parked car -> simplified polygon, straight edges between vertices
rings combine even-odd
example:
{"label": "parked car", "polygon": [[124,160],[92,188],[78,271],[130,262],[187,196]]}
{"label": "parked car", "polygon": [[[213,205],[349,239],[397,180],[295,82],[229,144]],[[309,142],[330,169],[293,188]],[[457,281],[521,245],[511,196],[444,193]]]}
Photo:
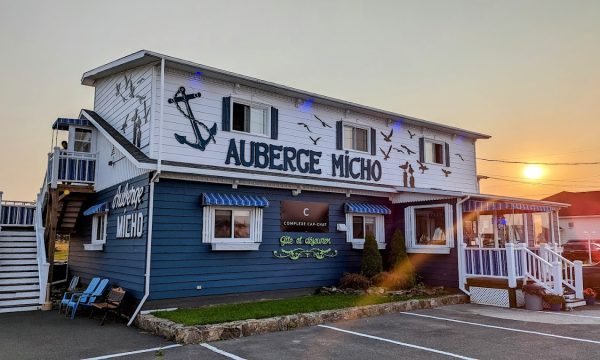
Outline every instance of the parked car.
{"label": "parked car", "polygon": [[563,250],[562,255],[566,258],[572,261],[579,260],[585,263],[589,262],[589,254],[591,251],[591,257],[592,263],[596,263],[600,262],[600,240],[591,240],[589,244],[587,240],[571,240],[563,245]]}

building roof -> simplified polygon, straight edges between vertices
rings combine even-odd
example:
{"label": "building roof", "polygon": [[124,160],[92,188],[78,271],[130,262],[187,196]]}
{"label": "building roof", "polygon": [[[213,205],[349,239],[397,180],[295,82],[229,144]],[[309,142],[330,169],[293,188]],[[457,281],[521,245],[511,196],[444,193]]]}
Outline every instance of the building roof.
{"label": "building roof", "polygon": [[188,61],[146,50],[142,50],[91,70],[83,74],[81,81],[83,85],[93,86],[96,80],[140,66],[150,64],[158,64],[163,58],[166,66],[188,72],[200,73],[206,76],[217,79],[284,95],[303,100],[309,100],[315,103],[345,109],[350,111],[375,117],[404,122],[404,123],[450,133],[474,139],[488,139],[492,136],[442,124],[384,110],[374,108],[286,86],[231,72]]}
{"label": "building roof", "polygon": [[562,209],[559,212],[559,216],[587,216],[600,215],[600,191],[572,192],[564,191],[542,199],[546,201],[552,201],[570,204],[572,205],[568,208]]}

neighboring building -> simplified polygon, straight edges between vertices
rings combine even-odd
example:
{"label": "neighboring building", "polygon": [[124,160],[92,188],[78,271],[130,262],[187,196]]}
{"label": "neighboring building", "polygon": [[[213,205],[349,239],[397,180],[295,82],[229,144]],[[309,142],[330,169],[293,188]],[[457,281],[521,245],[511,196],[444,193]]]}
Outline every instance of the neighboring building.
{"label": "neighboring building", "polygon": [[552,201],[570,204],[569,208],[564,208],[559,211],[560,232],[561,236],[561,243],[565,243],[570,240],[575,240],[600,239],[600,191],[574,192],[564,191],[545,198],[544,201]]}
{"label": "neighboring building", "polygon": [[[95,88],[94,110],[82,110],[78,119],[57,119],[52,128],[69,132],[67,150],[56,148],[49,157],[47,179],[37,204],[46,216],[46,243],[53,244],[55,234],[71,234],[69,269],[85,281],[94,276],[108,277],[112,283],[123,287],[146,307],[166,307],[177,298],[309,288],[335,284],[344,272],[358,271],[366,233],[372,233],[383,251],[395,230],[404,232],[407,249],[423,282],[460,288],[467,292],[467,278],[486,274],[507,279],[506,259],[525,259],[503,256],[505,244],[522,242],[533,248],[558,241],[557,212],[564,204],[479,194],[476,167],[476,142],[490,136],[339,100],[151,52],[140,51],[85,73],[81,83]],[[518,272],[525,267],[511,267]]]}

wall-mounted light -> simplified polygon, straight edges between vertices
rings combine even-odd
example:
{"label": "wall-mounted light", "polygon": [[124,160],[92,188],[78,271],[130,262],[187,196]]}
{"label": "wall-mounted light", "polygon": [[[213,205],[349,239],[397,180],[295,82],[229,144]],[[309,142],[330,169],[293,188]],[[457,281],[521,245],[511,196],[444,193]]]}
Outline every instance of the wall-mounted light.
{"label": "wall-mounted light", "polygon": [[296,197],[297,196],[301,194],[302,190],[298,188],[299,189],[293,189],[292,192],[292,196]]}

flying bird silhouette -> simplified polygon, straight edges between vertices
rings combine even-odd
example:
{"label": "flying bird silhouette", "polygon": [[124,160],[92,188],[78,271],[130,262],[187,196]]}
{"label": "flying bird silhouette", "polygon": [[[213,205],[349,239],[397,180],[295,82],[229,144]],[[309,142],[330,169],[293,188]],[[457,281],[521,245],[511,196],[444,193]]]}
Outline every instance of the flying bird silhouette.
{"label": "flying bird silhouette", "polygon": [[461,161],[464,161],[464,159],[462,155],[458,153],[455,154],[455,155],[460,158]]}
{"label": "flying bird silhouette", "polygon": [[393,129],[391,129],[389,134],[387,135],[381,131],[380,130],[380,134],[384,137],[384,141],[389,142],[391,142],[391,138],[393,134]]}
{"label": "flying bird silhouette", "polygon": [[129,114],[127,114],[126,118],[123,123],[121,129],[124,134],[126,131],[127,125],[128,127],[128,122]]}
{"label": "flying bird silhouette", "polygon": [[401,145],[401,147],[407,151],[408,155],[415,154],[417,153],[413,151],[406,146],[405,145]]}
{"label": "flying bird silhouette", "polygon": [[302,122],[298,122],[297,124],[305,127],[308,132],[312,133],[312,132],[307,124]]}
{"label": "flying bird silhouette", "polygon": [[141,105],[143,101],[144,100],[146,99],[146,96],[136,95],[136,97],[138,100]]}
{"label": "flying bird silhouette", "polygon": [[392,146],[390,145],[387,152],[386,152],[380,147],[379,149],[384,156],[384,160],[386,160],[390,158],[390,153],[392,149]]}
{"label": "flying bird silhouette", "polygon": [[399,165],[400,168],[404,170],[407,170],[409,166],[409,162],[407,161],[405,164],[401,165]]}
{"label": "flying bird silhouette", "polygon": [[315,139],[310,136],[309,137],[312,141],[314,145],[318,145],[318,141],[322,138],[320,137],[319,137]]}
{"label": "flying bird silhouette", "polygon": [[417,133],[413,133],[409,130],[407,130],[411,140],[416,134]]}
{"label": "flying bird silhouette", "polygon": [[448,170],[442,169],[440,170],[444,173],[445,177],[448,177],[452,172]]}
{"label": "flying bird silhouette", "polygon": [[319,118],[318,116],[314,115],[313,115],[316,119],[320,121],[323,127],[328,128],[332,128],[331,126]]}
{"label": "flying bird silhouette", "polygon": [[396,151],[404,154],[404,151],[398,148],[394,147],[393,146],[394,151],[395,149]]}
{"label": "flying bird silhouette", "polygon": [[426,170],[430,169],[424,164],[420,161],[417,160],[417,162],[419,165],[419,169],[421,172],[421,174],[424,174],[425,170]]}

